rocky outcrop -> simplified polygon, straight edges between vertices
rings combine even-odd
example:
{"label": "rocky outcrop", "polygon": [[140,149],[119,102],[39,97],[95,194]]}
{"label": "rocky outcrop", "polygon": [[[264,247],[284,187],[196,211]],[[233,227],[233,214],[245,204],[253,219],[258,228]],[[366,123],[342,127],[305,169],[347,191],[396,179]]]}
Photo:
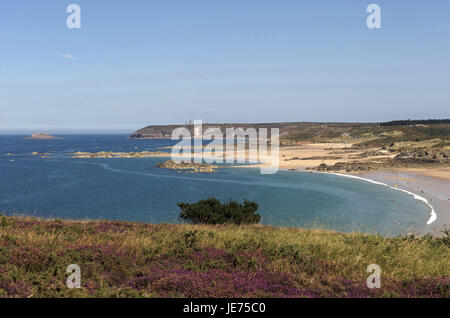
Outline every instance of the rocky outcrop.
{"label": "rocky outcrop", "polygon": [[136,152],[119,152],[103,151],[94,153],[86,152],[77,152],[72,154],[72,158],[84,159],[89,158],[143,158],[163,156],[168,156],[171,154],[164,152],[152,152],[148,151]]}
{"label": "rocky outcrop", "polygon": [[25,139],[44,140],[61,139],[63,138],[58,138],[46,133],[34,133],[36,134],[32,134],[30,137],[26,137]]}
{"label": "rocky outcrop", "polygon": [[193,173],[209,173],[216,172],[218,167],[218,166],[208,164],[198,163],[184,163],[186,162],[177,163],[172,160],[167,160],[167,161],[159,163],[156,166],[159,168],[165,169],[176,170],[180,172]]}
{"label": "rocky outcrop", "polygon": [[355,155],[352,157],[359,158],[375,157],[380,156],[385,156],[389,155],[388,153],[379,151],[380,150],[370,150],[372,151],[367,151],[357,155]]}
{"label": "rocky outcrop", "polygon": [[285,161],[294,161],[299,160],[297,161],[303,160],[301,161],[314,160],[338,160],[344,158],[341,156],[313,156],[311,157],[306,157],[302,158],[296,157],[285,159]]}
{"label": "rocky outcrop", "polygon": [[399,162],[406,163],[445,163],[450,163],[450,150],[412,150],[406,151],[401,153],[394,158],[394,160]]}
{"label": "rocky outcrop", "polygon": [[313,168],[307,168],[307,170],[314,170],[322,172],[340,172],[344,171],[347,172],[364,171],[375,170],[383,167],[382,166],[382,165],[378,163],[374,163],[362,162],[352,161],[354,162],[339,162],[333,165],[328,165],[323,163],[318,166],[319,167]]}
{"label": "rocky outcrop", "polygon": [[428,168],[437,167],[446,167],[450,166],[450,150],[411,150],[409,151],[402,152],[393,158],[384,158],[365,161],[361,161],[339,162],[333,165],[322,164],[317,167],[312,168],[308,168],[308,170],[312,170],[328,172],[337,171],[353,172],[360,171],[365,171],[381,169],[397,168],[430,167]]}
{"label": "rocky outcrop", "polygon": [[[268,136],[270,139],[271,128],[279,128],[280,138],[287,135],[294,130],[305,127],[313,126],[315,123],[255,123],[251,124],[245,123],[230,123],[220,124],[204,123],[202,126],[203,132],[210,128],[219,128],[224,136],[226,135],[226,128],[242,128],[244,129],[253,128],[257,130],[261,128],[268,128]],[[154,125],[145,127],[134,132],[130,137],[133,139],[171,139],[172,133],[176,128],[187,128],[193,137],[194,135],[194,126],[190,124],[186,125]]]}

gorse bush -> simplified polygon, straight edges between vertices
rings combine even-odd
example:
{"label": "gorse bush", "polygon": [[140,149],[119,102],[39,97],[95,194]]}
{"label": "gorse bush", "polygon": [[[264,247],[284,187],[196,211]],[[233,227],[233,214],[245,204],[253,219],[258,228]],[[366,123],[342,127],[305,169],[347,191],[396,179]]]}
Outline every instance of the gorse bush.
{"label": "gorse bush", "polygon": [[186,220],[194,224],[255,224],[260,222],[261,216],[255,212],[257,211],[258,207],[257,203],[245,199],[243,204],[236,201],[230,200],[229,202],[221,203],[217,198],[211,198],[194,203],[180,203],[177,205],[181,208],[180,217],[181,219]]}

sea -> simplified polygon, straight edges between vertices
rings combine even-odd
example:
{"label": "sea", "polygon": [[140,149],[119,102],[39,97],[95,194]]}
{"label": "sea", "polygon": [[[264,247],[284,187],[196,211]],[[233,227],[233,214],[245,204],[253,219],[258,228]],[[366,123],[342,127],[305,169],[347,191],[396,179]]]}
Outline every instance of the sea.
{"label": "sea", "polygon": [[[157,168],[156,164],[167,159],[163,157],[145,158],[111,158],[75,159],[70,156],[75,152],[94,152],[105,151],[122,152],[165,151],[177,142],[169,140],[128,139],[128,135],[61,135],[62,139],[54,140],[28,140],[25,135],[0,135],[0,214],[10,215],[83,220],[117,220],[153,223],[183,223],[178,217],[180,210],[177,204],[181,202],[193,202],[213,196],[222,200],[253,200],[259,205],[258,213],[262,216],[261,224],[282,227],[316,228],[348,232],[376,233],[391,236],[420,231],[430,219],[430,206],[411,194],[364,180],[337,175],[299,171],[280,171],[273,175],[263,175],[258,168],[223,165],[218,172],[209,174],[190,174]],[[36,152],[50,154],[46,156],[32,154]]]}

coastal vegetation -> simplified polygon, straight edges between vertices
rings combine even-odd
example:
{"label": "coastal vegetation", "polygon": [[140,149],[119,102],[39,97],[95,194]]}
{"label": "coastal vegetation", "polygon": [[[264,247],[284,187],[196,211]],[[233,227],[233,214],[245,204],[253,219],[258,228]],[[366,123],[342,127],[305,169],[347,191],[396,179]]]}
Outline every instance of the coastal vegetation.
{"label": "coastal vegetation", "polygon": [[[369,158],[372,156],[367,156],[369,160],[355,160],[341,161],[331,165],[323,163],[316,167],[307,168],[308,170],[327,171],[341,171],[348,172],[365,171],[382,169],[405,168],[425,168],[450,167],[450,150],[437,150],[433,149],[429,150],[405,150],[393,157],[389,157],[379,158],[386,155],[382,153],[375,156],[377,158]],[[359,155],[362,158],[367,158],[362,156],[366,155],[363,153]],[[357,156],[353,156],[354,159]]]}
{"label": "coastal vegetation", "polygon": [[[357,144],[361,147],[367,146],[376,144],[380,146],[385,145],[387,146],[393,142],[423,140],[442,139],[446,141],[450,141],[450,119],[444,120],[398,121],[383,123],[338,123],[326,122],[322,123],[318,122],[269,123],[245,124],[240,123],[232,124],[203,124],[203,130],[214,127],[218,127],[223,132],[230,127],[247,129],[251,127],[256,129],[263,128],[279,128],[280,132],[280,140],[282,145],[292,145],[305,142],[318,143],[348,143]],[[140,139],[147,139],[170,138],[173,130],[179,127],[174,125],[165,125],[161,126],[149,126],[132,133],[131,138]],[[193,125],[184,126],[193,130]]]}
{"label": "coastal vegetation", "polygon": [[[270,227],[257,225],[191,225],[145,224],[110,221],[82,221],[50,220],[2,216],[0,220],[0,297],[450,297],[450,244],[449,231],[443,238],[407,236],[391,238],[358,233],[345,234],[320,230],[308,230]],[[69,289],[66,285],[67,275],[66,270],[70,264],[78,264],[81,270],[81,289]],[[366,283],[368,277],[367,266],[375,263],[382,269],[380,289],[368,289]]]}
{"label": "coastal vegetation", "polygon": [[[450,167],[450,125],[447,120],[431,120],[427,121],[399,121],[386,123],[378,125],[368,124],[330,124],[293,130],[285,137],[284,144],[294,144],[299,142],[334,143],[344,143],[347,147],[334,149],[321,159],[328,162],[319,162],[315,165],[306,168],[310,170],[350,172],[355,172],[384,169],[415,168],[429,169],[446,167]],[[355,152],[343,160],[334,160],[338,150],[342,156],[343,151]]]}
{"label": "coastal vegetation", "polygon": [[242,204],[233,200],[223,203],[213,197],[208,199],[199,201],[195,203],[180,203],[177,205],[181,208],[180,217],[181,219],[186,220],[194,224],[256,224],[260,222],[261,216],[255,212],[258,210],[258,203],[244,199],[244,203]]}
{"label": "coastal vegetation", "polygon": [[[424,168],[428,169],[450,167],[450,120],[444,119],[442,120],[422,120],[418,121],[404,120],[382,123],[300,123],[230,124],[203,124],[203,129],[218,127],[222,132],[227,128],[268,128],[279,128],[280,144],[281,166],[285,168],[293,168],[300,167],[311,170],[328,171],[355,172],[381,169],[414,168]],[[177,126],[148,126],[132,134],[130,138],[170,138],[170,132]],[[315,152],[312,156],[307,154],[311,145],[333,145],[328,152]],[[194,128],[190,125],[185,125],[189,130]],[[297,153],[293,152],[293,147],[297,147]],[[350,155],[344,155],[346,153],[354,152]],[[301,163],[297,161],[303,161],[309,163]]]}
{"label": "coastal vegetation", "polygon": [[430,124],[445,123],[450,124],[450,119],[428,119],[426,120],[399,120],[382,123],[379,125],[383,126],[387,126],[404,125],[409,125],[426,124]]}
{"label": "coastal vegetation", "polygon": [[[334,172],[356,173],[377,170],[413,168],[418,169],[438,169],[450,167],[450,124],[448,119],[441,120],[402,120],[383,123],[269,123],[247,124],[204,124],[203,129],[218,127],[223,131],[227,128],[268,128],[280,128],[280,167],[287,169],[301,169]],[[128,152],[100,151],[96,152],[79,152],[64,154],[76,159],[115,158],[137,158],[166,157],[170,156],[170,151],[137,151],[138,147],[134,147],[134,151]],[[159,168],[174,170],[178,172],[193,173],[208,173],[217,171],[218,166],[199,163],[184,163],[178,164],[169,160],[158,164]],[[134,133],[129,137],[139,139],[170,138],[172,130],[180,127],[173,125],[165,126],[148,126]],[[261,161],[259,157],[251,158],[250,145],[245,143],[246,150],[236,154],[239,157]],[[8,154],[6,155],[19,157],[27,154]],[[188,129],[193,129],[193,125],[186,125]],[[41,156],[48,159],[50,154]],[[223,152],[221,156],[225,157],[227,153]],[[170,145],[164,149],[171,149]]]}
{"label": "coastal vegetation", "polygon": [[284,139],[284,142],[290,144],[300,141],[319,142],[342,142],[354,144],[353,148],[367,148],[375,146],[380,147],[388,147],[393,143],[409,141],[412,142],[438,140],[450,141],[450,124],[446,123],[431,124],[401,125],[389,125],[365,124],[326,124],[317,125],[296,129],[290,130]]}

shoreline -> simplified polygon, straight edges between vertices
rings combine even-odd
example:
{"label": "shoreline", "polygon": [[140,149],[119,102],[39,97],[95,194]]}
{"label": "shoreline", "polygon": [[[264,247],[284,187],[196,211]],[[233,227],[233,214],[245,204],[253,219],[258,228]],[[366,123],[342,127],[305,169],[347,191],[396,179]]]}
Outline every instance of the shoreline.
{"label": "shoreline", "polygon": [[[339,161],[349,161],[354,159],[355,154],[361,154],[362,150],[348,150],[348,144],[324,143],[326,144],[315,144],[281,147],[279,154],[279,170],[300,171],[315,173],[324,173],[353,178],[357,178],[403,192],[426,204],[430,209],[431,216],[423,228],[418,231],[422,234],[430,233],[438,236],[442,235],[441,231],[450,226],[450,167],[420,168],[382,168],[375,170],[344,172],[307,170],[308,167],[316,166],[323,163],[332,164]],[[171,157],[171,152],[155,151],[148,151],[125,153],[118,153],[101,151],[96,153],[79,152],[70,154],[74,158],[126,158]],[[259,161],[261,163],[241,165],[231,165],[230,168],[260,168],[267,165],[262,158],[253,158],[248,151],[237,152],[235,159],[242,157]],[[337,152],[346,158],[332,158]],[[195,152],[192,157],[199,156]],[[363,162],[366,158],[359,159]],[[216,158],[215,154],[210,158]]]}
{"label": "shoreline", "polygon": [[435,236],[443,236],[442,230],[450,228],[450,192],[446,194],[449,197],[445,198],[444,190],[436,191],[443,185],[449,187],[447,178],[436,178],[432,173],[439,169],[431,170],[432,174],[427,174],[428,170],[424,169],[414,169],[414,173],[409,169],[386,169],[368,172],[353,172],[347,173],[327,172],[323,172],[299,168],[294,170],[290,169],[282,169],[286,171],[301,171],[311,173],[318,173],[335,175],[348,178],[354,178],[379,185],[388,187],[394,190],[401,191],[412,196],[417,200],[424,202],[431,210],[429,220],[419,232],[421,236],[429,233]]}
{"label": "shoreline", "polygon": [[[346,158],[329,158],[331,149],[338,151],[347,148],[348,144],[325,143],[323,144],[313,144],[298,146],[281,147],[279,155],[279,170],[296,171],[301,171],[315,173],[326,173],[344,177],[357,178],[369,182],[388,187],[394,190],[401,191],[412,196],[417,200],[421,201],[430,208],[430,216],[427,223],[422,229],[418,230],[420,235],[424,235],[430,233],[435,236],[443,236],[441,231],[450,226],[450,167],[422,168],[385,168],[374,170],[355,172],[342,172],[307,170],[308,167],[316,166],[322,163],[333,164],[340,161],[350,161],[355,154],[364,152],[360,150],[355,150],[345,154]],[[261,163],[242,165],[232,165],[231,168],[237,168],[241,167],[252,168],[260,168],[267,165],[264,161]],[[160,152],[156,153],[148,153],[148,157],[170,157],[172,153],[166,152]],[[236,152],[237,157],[251,158],[248,151]],[[259,160],[263,158],[252,158],[254,160]],[[195,152],[193,157],[198,156]],[[362,158],[363,162],[367,158]],[[444,189],[448,189],[446,193]]]}
{"label": "shoreline", "polygon": [[[414,169],[414,172],[409,169],[385,169],[381,170],[368,172],[352,173],[348,175],[369,180],[386,185],[391,188],[410,193],[418,197],[423,198],[425,203],[433,208],[436,218],[431,224],[426,224],[419,234],[425,234],[429,233],[438,236],[444,235],[441,231],[450,226],[450,192],[444,192],[450,188],[448,179],[444,178],[438,178],[429,174],[427,169]],[[435,173],[439,169],[431,170]]]}
{"label": "shoreline", "polygon": [[[362,153],[363,151],[354,149],[349,152],[344,151],[350,145],[346,144],[325,143],[327,144],[311,144],[300,146],[295,146],[281,147],[279,155],[280,170],[297,171],[303,171],[313,173],[325,173],[349,177],[359,178],[366,181],[389,187],[395,190],[404,192],[423,202],[429,206],[431,215],[429,220],[420,231],[421,236],[429,233],[435,236],[443,236],[442,230],[450,227],[450,167],[443,167],[403,168],[389,167],[372,170],[347,172],[337,171],[319,171],[306,168],[316,167],[324,163],[329,165],[333,165],[337,162],[348,162],[355,159],[355,155]],[[247,165],[234,167],[251,167],[258,168],[264,166],[264,163]],[[342,152],[343,158],[336,159],[330,154]],[[369,157],[372,159],[391,157],[390,156]],[[359,161],[363,162],[369,158],[360,158]]]}
{"label": "shoreline", "polygon": [[391,189],[403,192],[414,197],[414,199],[424,202],[431,210],[430,215],[430,217],[426,224],[426,225],[430,225],[434,223],[437,219],[437,215],[434,208],[429,202],[427,199],[412,192],[395,186],[392,186],[386,183],[377,181],[367,178],[352,174],[332,173],[329,174],[350,178],[354,178],[359,180],[363,180],[371,183],[383,186],[385,186]]}
{"label": "shoreline", "polygon": [[417,200],[424,202],[431,209],[429,220],[419,232],[420,235],[431,234],[434,236],[443,236],[442,230],[450,228],[450,192],[445,194],[445,186],[449,187],[447,178],[443,177],[439,178],[433,175],[438,169],[431,170],[423,169],[386,169],[368,172],[353,172],[347,173],[327,172],[323,172],[299,168],[294,170],[290,169],[282,169],[286,171],[297,171],[335,175],[348,178],[353,178],[388,187],[394,190],[401,191],[412,196]]}
{"label": "shoreline", "polygon": [[[412,196],[417,200],[421,201],[430,208],[430,217],[427,222],[418,234],[423,235],[430,233],[434,236],[443,236],[442,231],[450,225],[450,197],[447,202],[443,203],[447,205],[447,209],[441,205],[438,205],[438,210],[431,203],[436,197],[431,194],[429,188],[421,185],[424,189],[422,195],[415,193],[413,188],[409,187],[400,188],[395,184],[391,184],[387,178],[381,178],[378,174],[382,172],[387,175],[395,175],[396,172],[389,170],[368,172],[364,173],[347,173],[327,172],[323,172],[311,170],[306,170],[301,168],[295,169],[290,169],[282,168],[279,170],[297,172],[314,173],[334,175],[347,178],[352,178],[387,187],[397,191],[400,191]],[[243,168],[247,166],[235,166],[238,168]],[[250,168],[256,168],[258,167],[252,166]]]}

